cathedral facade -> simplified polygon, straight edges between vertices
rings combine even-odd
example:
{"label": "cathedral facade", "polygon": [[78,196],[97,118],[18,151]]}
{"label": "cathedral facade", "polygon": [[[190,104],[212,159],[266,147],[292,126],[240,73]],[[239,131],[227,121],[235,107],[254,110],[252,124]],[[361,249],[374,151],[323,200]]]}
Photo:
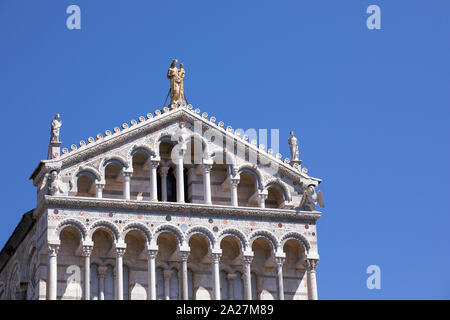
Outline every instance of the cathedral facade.
{"label": "cathedral facade", "polygon": [[[232,128],[185,103],[184,93],[172,94],[169,106],[101,134],[60,150],[59,129],[62,123],[57,115],[53,121],[48,160],[41,161],[30,177],[37,189],[37,203],[35,209],[25,214],[0,253],[0,299],[51,299],[119,300],[136,299],[162,300],[175,299],[235,300],[242,299],[318,299],[315,270],[319,261],[316,222],[322,214],[315,209],[317,201],[323,206],[321,193],[315,191],[321,180],[308,175],[298,158],[298,145],[292,132],[290,137],[291,159],[285,159]],[[176,84],[177,79],[169,79]]]}

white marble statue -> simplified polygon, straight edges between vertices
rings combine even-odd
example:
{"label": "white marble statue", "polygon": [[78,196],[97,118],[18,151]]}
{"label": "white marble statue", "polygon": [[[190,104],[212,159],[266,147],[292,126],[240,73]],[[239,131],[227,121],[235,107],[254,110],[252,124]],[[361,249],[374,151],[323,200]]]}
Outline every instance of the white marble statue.
{"label": "white marble statue", "polygon": [[62,121],[58,121],[58,120],[60,117],[59,113],[58,115],[57,113],[51,123],[51,137],[50,142],[59,142],[60,130],[60,129],[62,125]]}
{"label": "white marble statue", "polygon": [[49,185],[48,190],[50,195],[54,196],[58,195],[62,195],[66,193],[66,186],[61,180],[57,171],[55,170],[50,173],[48,180],[49,181]]}
{"label": "white marble statue", "polygon": [[301,210],[310,211],[315,211],[315,210],[317,203],[323,208],[324,208],[324,203],[323,196],[321,191],[315,192],[315,186],[313,185],[309,185],[304,191],[304,192],[300,201],[300,205],[299,206]]}
{"label": "white marble statue", "polygon": [[291,158],[291,162],[297,162],[299,161],[299,157],[298,140],[294,135],[294,131],[290,131],[290,136],[291,136],[288,140],[288,141],[290,148]]}

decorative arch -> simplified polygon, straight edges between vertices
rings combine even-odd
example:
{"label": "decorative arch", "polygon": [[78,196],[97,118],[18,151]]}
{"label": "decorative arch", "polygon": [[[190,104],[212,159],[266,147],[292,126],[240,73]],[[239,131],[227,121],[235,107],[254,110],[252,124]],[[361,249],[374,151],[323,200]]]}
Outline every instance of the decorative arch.
{"label": "decorative arch", "polygon": [[0,281],[0,300],[4,300],[5,298],[6,291],[4,283]]}
{"label": "decorative arch", "polygon": [[227,228],[223,230],[222,230],[217,238],[217,242],[220,247],[220,245],[222,240],[227,236],[233,236],[238,239],[241,245],[242,251],[244,251],[248,248],[249,244],[249,243],[246,237],[242,232],[237,229],[233,228]]}
{"label": "decorative arch", "polygon": [[14,261],[14,262],[8,277],[7,292],[9,292],[9,296],[11,300],[16,300],[16,296],[15,296],[18,284],[20,283],[20,273],[19,262],[18,260]]}
{"label": "decorative arch", "polygon": [[209,149],[209,143],[203,136],[198,133],[192,133],[185,138],[183,142],[183,147],[186,148],[188,143],[192,142],[190,141],[192,140],[201,142],[202,146],[204,146],[203,153],[203,157],[204,159],[208,159],[210,158]]}
{"label": "decorative arch", "polygon": [[93,233],[100,228],[103,228],[110,232],[113,237],[114,241],[118,241],[120,238],[120,233],[119,229],[116,225],[111,222],[104,220],[100,220],[95,222],[94,222],[89,229],[88,236],[90,238],[92,238]]}
{"label": "decorative arch", "polygon": [[196,234],[200,234],[204,236],[208,241],[211,248],[213,248],[216,244],[216,239],[213,233],[207,228],[203,226],[194,226],[187,230],[185,236],[187,244],[188,243],[190,238],[194,235]]}
{"label": "decorative arch", "polygon": [[104,177],[104,173],[106,166],[112,163],[115,163],[122,167],[126,169],[130,167],[130,165],[128,161],[121,156],[119,155],[114,155],[106,157],[101,161],[100,168],[102,168],[103,175]]}
{"label": "decorative arch", "polygon": [[272,247],[275,253],[280,246],[280,243],[274,234],[267,230],[261,229],[263,230],[256,230],[251,233],[249,237],[249,247],[251,248],[252,245],[255,240],[259,238],[264,238],[269,241],[269,242],[272,246]]}
{"label": "decorative arch", "polygon": [[60,234],[64,229],[68,227],[72,227],[78,231],[81,240],[85,240],[88,234],[88,232],[86,228],[83,223],[78,220],[72,219],[68,219],[64,220],[59,224],[55,230],[55,234],[58,240],[60,239]]}
{"label": "decorative arch", "polygon": [[79,178],[83,175],[87,175],[91,177],[94,182],[100,182],[104,180],[102,175],[96,168],[89,166],[80,166],[75,172],[72,176],[71,181],[70,183],[72,188],[71,192],[78,192],[78,187],[77,183]]}
{"label": "decorative arch", "polygon": [[282,193],[283,194],[286,201],[292,201],[292,197],[291,193],[285,183],[284,183],[278,178],[272,178],[265,182],[264,189],[264,190],[268,190],[268,188],[273,186],[278,188]]}
{"label": "decorative arch", "polygon": [[263,190],[264,183],[264,179],[262,174],[260,170],[258,169],[256,165],[244,164],[237,168],[237,173],[240,174],[244,172],[246,172],[254,176],[257,184],[257,189],[259,190]]}
{"label": "decorative arch", "polygon": [[180,247],[185,241],[185,237],[183,236],[183,232],[176,226],[172,224],[162,224],[155,228],[154,232],[155,240],[157,240],[160,234],[166,232],[173,234],[176,238]]}
{"label": "decorative arch", "polygon": [[225,155],[225,159],[226,165],[231,166],[231,168],[235,168],[236,166],[236,161],[234,157],[228,152],[220,151],[216,151],[212,153],[210,157],[212,160],[216,160],[219,156],[223,158],[224,154]]}
{"label": "decorative arch", "polygon": [[282,250],[285,244],[288,240],[295,240],[299,242],[303,248],[305,253],[308,253],[311,247],[309,242],[304,236],[297,232],[292,231],[284,234],[281,238],[281,248]]}
{"label": "decorative arch", "polygon": [[157,135],[155,142],[154,143],[153,150],[155,150],[157,156],[160,156],[159,152],[160,148],[160,144],[165,141],[167,141],[173,144],[174,146],[178,144],[178,141],[172,139],[172,135],[167,131],[164,131]]}
{"label": "decorative arch", "polygon": [[152,158],[156,157],[156,152],[146,144],[136,144],[130,149],[127,155],[127,163],[131,164],[132,163],[132,159],[135,153],[139,152],[143,152],[147,154],[150,157],[148,158]]}
{"label": "decorative arch", "polygon": [[153,238],[152,234],[149,228],[145,225],[141,223],[137,222],[131,222],[124,227],[122,232],[121,235],[121,239],[125,241],[126,234],[129,232],[134,230],[142,233],[146,239],[147,243],[150,243]]}

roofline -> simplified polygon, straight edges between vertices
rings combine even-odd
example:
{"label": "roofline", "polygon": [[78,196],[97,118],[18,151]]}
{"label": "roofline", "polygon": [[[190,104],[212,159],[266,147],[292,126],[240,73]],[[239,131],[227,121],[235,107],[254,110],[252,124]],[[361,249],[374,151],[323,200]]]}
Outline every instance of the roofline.
{"label": "roofline", "polygon": [[33,213],[35,209],[33,209],[22,215],[22,218],[5,244],[0,252],[0,272],[2,272],[4,268],[8,263],[13,255],[14,255],[16,251],[35,224],[36,220],[33,217]]}

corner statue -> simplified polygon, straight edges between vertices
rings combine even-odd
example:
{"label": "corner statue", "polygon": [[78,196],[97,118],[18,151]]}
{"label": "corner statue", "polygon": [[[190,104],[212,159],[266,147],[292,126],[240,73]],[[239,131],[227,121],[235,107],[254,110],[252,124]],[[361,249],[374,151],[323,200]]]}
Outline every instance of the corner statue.
{"label": "corner statue", "polygon": [[173,108],[180,105],[184,105],[185,102],[184,87],[183,83],[185,75],[185,70],[183,69],[183,65],[181,62],[179,69],[176,66],[179,60],[174,59],[171,64],[168,70],[167,77],[170,81],[170,103]]}
{"label": "corner statue", "polygon": [[315,211],[315,210],[317,203],[323,208],[325,207],[322,193],[320,190],[317,194],[315,191],[315,186],[313,185],[309,185],[304,191],[304,192],[300,201],[300,210],[311,211]]}

